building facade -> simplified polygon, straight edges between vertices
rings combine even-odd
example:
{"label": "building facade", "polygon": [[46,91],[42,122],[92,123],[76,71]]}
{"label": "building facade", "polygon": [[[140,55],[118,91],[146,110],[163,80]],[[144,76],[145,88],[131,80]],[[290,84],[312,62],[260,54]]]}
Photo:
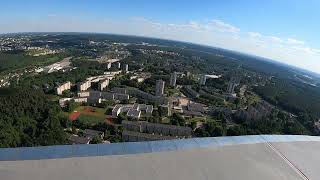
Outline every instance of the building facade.
{"label": "building facade", "polygon": [[206,75],[201,75],[200,78],[200,82],[199,80],[200,85],[205,85],[206,83],[206,77],[207,79]]}
{"label": "building facade", "polygon": [[62,95],[63,91],[71,89],[71,82],[69,81],[61,85],[56,88],[56,94],[58,95]]}
{"label": "building facade", "polygon": [[98,88],[101,92],[102,91],[109,85],[109,79],[107,79],[100,81],[98,84]]}
{"label": "building facade", "polygon": [[128,71],[128,64],[124,64],[123,67],[123,69],[122,69],[124,73],[127,73]]}
{"label": "building facade", "polygon": [[163,96],[164,95],[164,91],[165,83],[163,80],[157,80],[156,82],[156,86],[155,95],[158,96]]}
{"label": "building facade", "polygon": [[84,91],[88,90],[91,86],[91,81],[87,81],[83,82],[79,82],[77,85],[78,91]]}
{"label": "building facade", "polygon": [[170,77],[170,86],[176,86],[177,74],[176,72],[173,72]]}

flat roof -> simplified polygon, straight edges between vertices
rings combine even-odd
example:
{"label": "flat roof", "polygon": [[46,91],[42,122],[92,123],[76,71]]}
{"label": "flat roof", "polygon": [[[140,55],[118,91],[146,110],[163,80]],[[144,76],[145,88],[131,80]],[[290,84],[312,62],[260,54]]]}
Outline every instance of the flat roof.
{"label": "flat roof", "polygon": [[155,141],[143,142],[133,142],[109,144],[49,146],[43,147],[15,148],[0,148],[0,177],[7,180],[20,179],[32,180],[43,179],[49,180],[64,179],[74,180],[83,179],[117,179],[121,180],[138,179],[144,180],[151,179],[174,179],[181,180],[208,179],[231,180],[235,179],[242,180],[279,180],[277,179],[300,180],[306,179],[313,180],[317,180],[320,175],[318,163],[320,160],[320,137],[309,136],[281,135],[259,135],[255,136],[218,137]]}
{"label": "flat roof", "polygon": [[132,117],[136,117],[136,118],[140,116],[141,112],[140,110],[137,110],[133,108],[130,108],[127,113],[127,116]]}

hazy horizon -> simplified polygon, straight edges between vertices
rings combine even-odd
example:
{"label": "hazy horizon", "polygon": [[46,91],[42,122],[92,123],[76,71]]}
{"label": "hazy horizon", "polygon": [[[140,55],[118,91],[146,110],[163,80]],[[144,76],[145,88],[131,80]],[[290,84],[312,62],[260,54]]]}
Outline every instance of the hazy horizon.
{"label": "hazy horizon", "polygon": [[137,1],[133,4],[126,0],[105,2],[97,0],[88,2],[84,0],[74,1],[46,1],[32,0],[25,3],[20,0],[8,1],[4,0],[0,9],[1,18],[0,23],[0,33],[37,32],[88,32],[140,36],[180,41],[193,43],[221,48],[266,58],[318,73],[320,72],[320,39],[317,35],[317,30],[320,26],[317,20],[320,15],[316,9],[320,6],[320,2],[313,0],[304,1],[292,0],[294,1],[285,0],[280,2],[275,0],[264,2],[244,0],[240,2],[231,0],[223,2],[202,1],[198,3],[191,1],[170,1],[152,2],[144,0]]}

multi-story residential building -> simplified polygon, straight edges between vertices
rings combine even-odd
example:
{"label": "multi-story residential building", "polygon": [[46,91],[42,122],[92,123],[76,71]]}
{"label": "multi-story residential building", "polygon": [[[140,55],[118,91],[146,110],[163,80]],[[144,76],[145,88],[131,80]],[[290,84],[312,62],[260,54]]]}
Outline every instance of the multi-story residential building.
{"label": "multi-story residential building", "polygon": [[207,75],[202,74],[200,77],[200,82],[199,80],[200,85],[205,85],[207,77],[205,76]]}
{"label": "multi-story residential building", "polygon": [[83,82],[79,82],[77,85],[78,91],[84,91],[88,90],[91,86],[91,81],[87,81]]}
{"label": "multi-story residential building", "polygon": [[78,97],[80,98],[76,98],[72,99],[75,100],[73,101],[79,103],[83,103],[87,102],[87,97]]}
{"label": "multi-story residential building", "polygon": [[182,137],[191,137],[192,133],[192,129],[189,127],[180,126],[170,125],[155,123],[151,123],[144,121],[122,121],[123,128],[126,130],[131,131],[146,133],[154,134],[158,134],[167,136]]}
{"label": "multi-story residential building", "polygon": [[234,92],[234,90],[237,85],[237,84],[233,82],[229,82],[228,84],[227,93],[233,94]]}
{"label": "multi-story residential building", "polygon": [[193,90],[191,86],[187,85],[189,86],[184,86],[184,88],[187,94],[186,94],[188,97],[197,98],[201,95],[200,94],[194,90]]}
{"label": "multi-story residential building", "polygon": [[156,82],[156,86],[155,95],[158,96],[163,96],[164,95],[164,91],[165,83],[163,80],[157,80]]}
{"label": "multi-story residential building", "polygon": [[128,64],[124,64],[123,67],[123,69],[122,69],[124,73],[127,73],[128,71]]}
{"label": "multi-story residential building", "polygon": [[121,63],[120,62],[116,62],[116,65],[119,70],[121,67]]}
{"label": "multi-story residential building", "polygon": [[139,98],[147,101],[152,103],[163,104],[168,104],[168,98],[167,98],[163,96],[156,96],[146,92],[140,90],[136,88],[127,88],[127,93],[131,96]]}
{"label": "multi-story residential building", "polygon": [[123,94],[127,94],[127,89],[125,88],[115,87],[110,90],[113,92]]}
{"label": "multi-story residential building", "polygon": [[57,87],[56,87],[55,91],[56,89],[56,94],[58,95],[62,95],[63,91],[71,89],[71,82],[69,81],[65,83]]}
{"label": "multi-story residential building", "polygon": [[108,71],[111,67],[111,63],[108,63],[107,66]]}
{"label": "multi-story residential building", "polygon": [[117,100],[121,101],[124,100],[129,100],[129,95],[127,94],[114,93],[114,99]]}
{"label": "multi-story residential building", "polygon": [[170,86],[176,86],[177,74],[176,72],[173,72],[170,77]]}
{"label": "multi-story residential building", "polygon": [[102,91],[109,85],[109,79],[105,79],[103,80],[98,83],[98,88],[101,92]]}
{"label": "multi-story residential building", "polygon": [[88,91],[84,91],[86,92],[79,92],[77,93],[78,97],[89,97],[90,96],[90,92]]}

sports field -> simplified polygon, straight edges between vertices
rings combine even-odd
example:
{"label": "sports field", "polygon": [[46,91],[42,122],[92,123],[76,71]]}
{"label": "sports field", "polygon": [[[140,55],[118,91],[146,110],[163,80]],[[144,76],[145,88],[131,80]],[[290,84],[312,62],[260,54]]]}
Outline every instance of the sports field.
{"label": "sports field", "polygon": [[74,112],[69,115],[69,119],[72,120],[77,120],[84,123],[95,124],[101,122],[105,122],[106,118],[105,111],[106,111],[104,108],[100,108],[88,106],[80,106],[74,110]]}

